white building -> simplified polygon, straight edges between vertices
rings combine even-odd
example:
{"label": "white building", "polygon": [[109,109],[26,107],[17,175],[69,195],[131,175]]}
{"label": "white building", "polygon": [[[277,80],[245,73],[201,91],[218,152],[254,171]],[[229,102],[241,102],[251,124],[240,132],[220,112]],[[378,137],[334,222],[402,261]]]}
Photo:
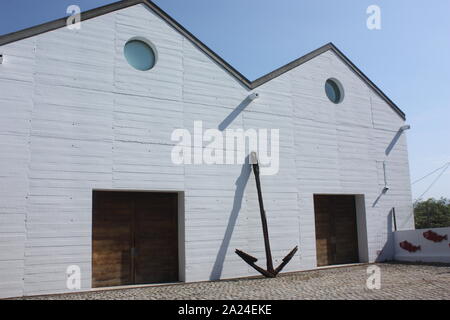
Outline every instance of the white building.
{"label": "white building", "polygon": [[[176,143],[170,138],[174,130],[186,128],[193,133],[194,121],[202,121],[203,129],[279,129],[279,173],[262,177],[262,186],[275,265],[297,244],[300,250],[283,271],[295,271],[342,263],[372,262],[392,258],[392,208],[395,208],[398,229],[410,229],[414,227],[406,137],[404,131],[405,117],[402,111],[388,98],[331,43],[255,81],[249,81],[150,1],[124,1],[84,13],[80,30],[70,30],[63,19],[12,34],[0,37],[0,131],[0,297],[68,292],[68,267],[79,266],[82,291],[101,286],[183,281],[187,282],[252,276],[258,274],[235,254],[236,247],[257,257],[261,266],[265,265],[263,239],[254,177],[248,165],[175,164],[170,156]],[[250,102],[246,98],[255,91],[260,97]],[[136,49],[145,54],[135,59]]]}

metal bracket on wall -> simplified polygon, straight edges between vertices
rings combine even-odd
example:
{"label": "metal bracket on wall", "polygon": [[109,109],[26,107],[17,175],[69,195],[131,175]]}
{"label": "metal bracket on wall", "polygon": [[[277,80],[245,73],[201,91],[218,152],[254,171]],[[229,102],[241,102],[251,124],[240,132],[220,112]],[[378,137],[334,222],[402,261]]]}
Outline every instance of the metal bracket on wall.
{"label": "metal bracket on wall", "polygon": [[236,254],[238,255],[246,262],[256,270],[266,277],[271,278],[276,277],[281,270],[286,266],[293,257],[298,249],[298,245],[284,258],[283,258],[282,262],[278,267],[274,269],[273,265],[273,261],[271,252],[270,245],[267,222],[263,201],[261,188],[260,179],[259,165],[256,153],[252,152],[251,157],[251,162],[253,167],[253,171],[255,175],[258,197],[261,218],[263,231],[265,249],[267,265],[267,269],[266,270],[256,265],[258,259],[240,250],[236,249]]}
{"label": "metal bracket on wall", "polygon": [[383,166],[384,182],[384,186],[383,193],[385,193],[391,188],[388,186],[387,175],[387,166],[386,161],[383,161]]}
{"label": "metal bracket on wall", "polygon": [[394,226],[394,231],[397,231],[397,225],[396,214],[396,210],[394,206],[392,209],[392,214]]}

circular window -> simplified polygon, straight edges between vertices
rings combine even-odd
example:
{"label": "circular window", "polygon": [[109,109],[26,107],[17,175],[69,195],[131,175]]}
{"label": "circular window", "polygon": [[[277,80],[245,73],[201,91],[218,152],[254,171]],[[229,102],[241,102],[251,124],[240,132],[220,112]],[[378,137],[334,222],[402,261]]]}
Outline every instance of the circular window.
{"label": "circular window", "polygon": [[149,70],[153,68],[156,62],[156,56],[155,52],[150,45],[143,41],[135,39],[128,41],[125,45],[124,50],[124,54],[126,59],[131,66],[138,70],[145,71]]}
{"label": "circular window", "polygon": [[335,79],[329,79],[326,81],[325,88],[326,94],[330,101],[331,101],[336,104],[342,102],[344,97],[344,93],[343,88],[340,82]]}

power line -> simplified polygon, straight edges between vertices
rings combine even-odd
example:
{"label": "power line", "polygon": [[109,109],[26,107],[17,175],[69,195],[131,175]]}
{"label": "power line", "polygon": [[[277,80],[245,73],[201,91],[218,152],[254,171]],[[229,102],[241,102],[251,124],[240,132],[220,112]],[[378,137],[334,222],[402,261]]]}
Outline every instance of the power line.
{"label": "power line", "polygon": [[450,162],[440,169],[444,168],[443,169],[442,171],[437,177],[425,191],[425,192],[420,195],[417,199],[416,202],[420,200],[437,182],[442,176],[450,166]]}
{"label": "power line", "polygon": [[444,168],[449,165],[450,165],[450,162],[445,163],[442,167],[441,167],[435,170],[421,178],[413,182],[411,185],[413,185],[427,178],[433,174]]}

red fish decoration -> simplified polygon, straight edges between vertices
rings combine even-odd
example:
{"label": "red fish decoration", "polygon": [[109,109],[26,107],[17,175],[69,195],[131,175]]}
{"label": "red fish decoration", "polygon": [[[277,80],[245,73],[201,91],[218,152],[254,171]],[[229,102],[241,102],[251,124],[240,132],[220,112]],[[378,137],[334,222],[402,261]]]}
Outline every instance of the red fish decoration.
{"label": "red fish decoration", "polygon": [[443,236],[436,233],[431,230],[428,231],[423,233],[424,238],[428,240],[432,241],[436,243],[441,242],[444,240],[448,240],[448,236],[446,235]]}
{"label": "red fish decoration", "polygon": [[407,251],[411,252],[415,252],[419,250],[421,250],[421,246],[416,246],[405,240],[399,244],[401,248]]}

